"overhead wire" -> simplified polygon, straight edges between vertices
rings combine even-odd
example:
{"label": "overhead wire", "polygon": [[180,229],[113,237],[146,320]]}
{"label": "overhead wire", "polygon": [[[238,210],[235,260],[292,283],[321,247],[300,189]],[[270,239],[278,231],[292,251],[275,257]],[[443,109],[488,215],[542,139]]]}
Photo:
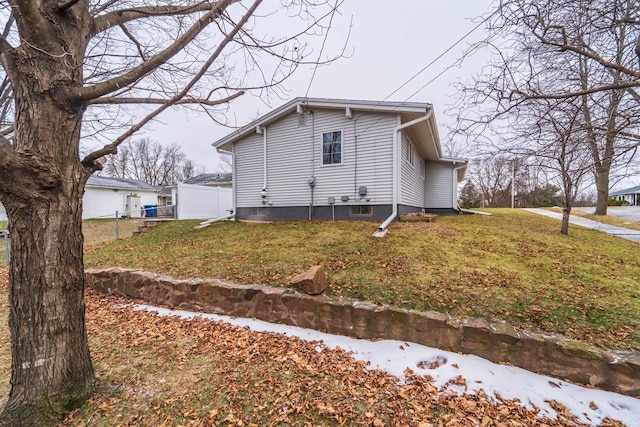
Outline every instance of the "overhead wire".
{"label": "overhead wire", "polygon": [[[421,74],[428,69],[440,59],[463,41],[495,15],[501,11],[500,7],[486,17],[470,30],[462,36],[439,55],[420,70],[413,75],[383,99],[374,104],[374,108],[380,105],[389,98],[407,85]],[[402,103],[406,102],[411,98],[424,89],[448,70],[452,67],[450,66],[445,68],[438,74],[417,90],[400,102]],[[383,118],[379,118],[360,133],[363,133],[379,122]],[[390,110],[392,111],[397,110],[397,106]]]}
{"label": "overhead wire", "polygon": [[321,61],[322,54],[324,50],[328,36],[330,31],[334,16],[338,6],[339,0],[336,0],[332,11],[324,38],[321,47],[316,63],[314,67],[312,75],[310,79],[309,84],[305,93],[305,101],[308,97],[308,95],[316,74],[316,73]]}

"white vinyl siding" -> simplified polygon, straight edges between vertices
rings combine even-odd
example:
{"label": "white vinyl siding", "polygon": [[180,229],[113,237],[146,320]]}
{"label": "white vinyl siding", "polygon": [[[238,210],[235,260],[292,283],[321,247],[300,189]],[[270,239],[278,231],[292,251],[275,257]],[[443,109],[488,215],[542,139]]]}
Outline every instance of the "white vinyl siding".
{"label": "white vinyl siding", "polygon": [[[313,197],[316,206],[328,206],[328,197],[336,197],[336,205],[369,204],[389,204],[392,200],[392,148],[393,130],[397,119],[395,114],[364,113],[354,111],[354,119],[346,118],[344,109],[336,110],[314,109],[313,113],[306,116],[306,126],[299,126],[299,115],[293,112],[266,126],[267,134],[268,171],[267,198],[274,207],[295,206],[308,206],[311,202],[311,189],[307,182],[312,175],[316,178]],[[263,183],[263,135],[253,134],[234,144],[236,178],[235,178],[237,207],[250,207],[263,206],[260,194]],[[322,133],[341,131],[341,164],[322,166]],[[367,195],[361,199],[356,195],[358,186],[367,186]],[[341,196],[350,196],[348,202],[339,201]]]}
{"label": "white vinyl siding", "polygon": [[435,209],[442,208],[453,208],[453,197],[454,193],[453,174],[453,166],[451,163],[437,162],[426,162],[426,174],[425,178],[426,182],[426,208],[431,208]]}
{"label": "white vinyl siding", "polygon": [[237,207],[262,206],[262,200],[260,194],[263,184],[263,136],[259,134],[253,134],[234,144],[234,177],[235,195]]}
{"label": "white vinyl siding", "polygon": [[[402,135],[401,154],[401,158],[404,159],[401,163],[401,185],[400,204],[417,207],[421,208],[425,206],[425,181],[421,178],[420,161],[416,167],[415,158],[417,154],[408,136],[403,131]],[[409,162],[413,158],[413,165]]]}

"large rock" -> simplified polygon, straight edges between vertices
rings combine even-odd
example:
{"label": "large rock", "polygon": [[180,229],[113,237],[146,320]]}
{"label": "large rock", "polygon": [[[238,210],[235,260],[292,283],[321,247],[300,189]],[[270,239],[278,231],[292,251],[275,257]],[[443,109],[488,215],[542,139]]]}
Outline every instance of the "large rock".
{"label": "large rock", "polygon": [[328,286],[322,265],[317,265],[312,267],[307,271],[292,278],[290,284],[305,293],[311,295],[317,295],[322,293],[326,290]]}

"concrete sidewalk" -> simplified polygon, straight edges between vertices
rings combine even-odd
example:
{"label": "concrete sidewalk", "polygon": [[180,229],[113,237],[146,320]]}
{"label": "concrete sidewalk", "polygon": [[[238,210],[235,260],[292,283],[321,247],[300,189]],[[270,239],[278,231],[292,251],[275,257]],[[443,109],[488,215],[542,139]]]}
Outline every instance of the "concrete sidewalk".
{"label": "concrete sidewalk", "polygon": [[[625,228],[607,224],[592,220],[583,217],[571,215],[570,218],[570,223],[619,237],[638,243],[640,243],[640,231]],[[562,220],[562,214],[544,209],[534,208],[525,208],[524,210],[534,213],[550,217],[555,219]]]}

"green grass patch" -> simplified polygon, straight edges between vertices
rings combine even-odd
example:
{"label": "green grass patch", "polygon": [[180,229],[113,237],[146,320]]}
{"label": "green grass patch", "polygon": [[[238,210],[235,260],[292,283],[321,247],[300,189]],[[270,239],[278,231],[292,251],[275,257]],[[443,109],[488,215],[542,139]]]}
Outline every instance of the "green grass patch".
{"label": "green grass patch", "polygon": [[85,262],[88,268],[120,266],[144,269],[180,277],[218,277],[241,283],[261,283],[273,286],[286,286],[290,278],[315,264],[323,264],[330,282],[330,295],[356,298],[378,304],[391,304],[417,310],[433,310],[460,315],[506,320],[523,327],[561,333],[599,345],[617,348],[640,348],[640,286],[637,277],[640,266],[640,245],[594,231],[572,226],[569,236],[560,235],[558,221],[526,212],[505,210],[492,210],[493,216],[460,216],[440,217],[433,223],[393,223],[386,238],[371,237],[376,225],[370,222],[283,222],[263,224],[225,222],[200,230],[193,229],[198,221],[179,221],[134,238],[90,248],[86,251]]}

